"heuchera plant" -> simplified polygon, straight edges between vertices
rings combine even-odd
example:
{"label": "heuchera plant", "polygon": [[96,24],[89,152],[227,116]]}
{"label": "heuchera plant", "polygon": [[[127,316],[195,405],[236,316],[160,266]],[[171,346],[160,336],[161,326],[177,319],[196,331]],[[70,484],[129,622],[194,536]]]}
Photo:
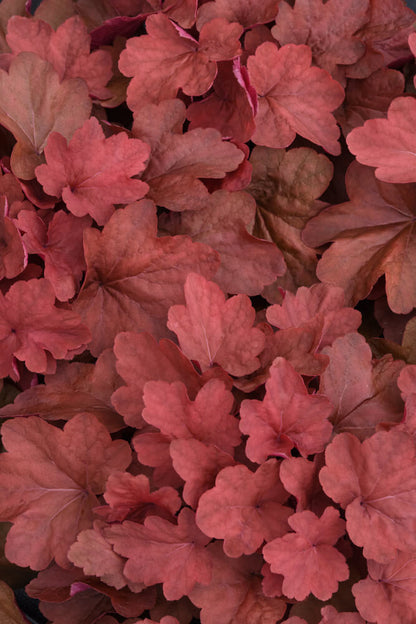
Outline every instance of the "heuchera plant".
{"label": "heuchera plant", "polygon": [[[26,590],[52,624],[414,624],[416,620],[416,94],[415,84],[416,14],[398,0],[44,0],[34,14],[27,0],[3,0],[0,5],[0,404],[2,451],[0,455],[0,526],[4,541],[3,570],[25,568]],[[5,574],[0,584],[0,620],[12,624],[24,623]]]}

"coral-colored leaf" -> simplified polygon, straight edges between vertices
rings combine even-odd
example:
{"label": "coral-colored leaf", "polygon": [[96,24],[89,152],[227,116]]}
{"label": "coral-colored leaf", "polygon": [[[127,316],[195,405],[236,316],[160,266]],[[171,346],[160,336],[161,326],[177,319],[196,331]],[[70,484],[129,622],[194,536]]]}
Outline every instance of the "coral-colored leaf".
{"label": "coral-colored leaf", "polygon": [[143,389],[147,381],[158,380],[169,382],[180,381],[184,383],[191,400],[195,397],[207,378],[198,374],[190,362],[173,342],[163,339],[158,343],[150,334],[143,332],[139,333],[125,332],[117,335],[114,345],[114,350],[117,360],[117,371],[127,384],[114,392],[111,400],[115,407],[124,417],[128,425],[138,428],[144,424],[141,415],[144,406],[143,397]]}
{"label": "coral-colored leaf", "polygon": [[270,377],[266,383],[266,394],[263,401],[253,400],[244,400],[241,405],[240,414],[241,418],[240,425],[241,431],[249,436],[246,445],[246,453],[249,460],[261,463],[271,455],[287,457],[293,447],[297,448],[303,456],[319,452],[323,450],[332,432],[332,426],[328,420],[332,407],[327,398],[314,395],[309,395],[301,377],[284,358],[276,358],[270,369]]}
{"label": "coral-colored leaf", "polygon": [[143,171],[150,152],[150,147],[137,139],[129,139],[124,132],[105,138],[104,133],[97,119],[93,116],[77,130],[69,143],[58,133],[51,134],[45,148],[45,155],[47,163],[36,168],[36,176],[46,192],[51,195],[61,196],[69,209],[75,216],[80,217],[89,214],[101,225],[107,222],[114,210],[114,204],[128,203],[140,199],[146,194],[148,187],[144,182],[131,178]]}
{"label": "coral-colored leaf", "polygon": [[348,146],[359,162],[376,168],[375,174],[377,178],[385,182],[396,183],[405,183],[416,182],[415,166],[416,158],[416,142],[414,130],[414,126],[416,119],[416,101],[412,98],[399,97],[392,102],[388,110],[387,119],[370,119],[360,128],[355,128],[347,137]]}
{"label": "coral-colored leaf", "polygon": [[254,326],[255,312],[248,297],[244,295],[237,295],[227,300],[218,286],[193,272],[187,278],[185,285],[186,306],[174,306],[170,308],[168,316],[168,327],[177,334],[181,348],[188,358],[199,361],[200,368],[204,371],[216,362],[232,375],[239,376],[253,372],[260,364],[257,356],[264,347],[264,334]]}
{"label": "coral-colored leaf", "polygon": [[86,82],[91,96],[104,99],[111,95],[106,86],[112,75],[112,62],[109,53],[104,50],[96,50],[90,54],[90,40],[85,23],[79,16],[69,18],[54,31],[50,25],[39,19],[35,20],[18,16],[14,16],[9,20],[6,40],[15,56],[22,52],[32,52],[44,60],[49,61],[57,72],[61,81],[67,78],[81,78]]}
{"label": "coral-colored leaf", "polygon": [[395,559],[385,565],[372,560],[368,561],[368,575],[366,579],[360,581],[353,586],[352,591],[356,601],[357,607],[362,617],[369,621],[379,624],[413,624],[416,617],[416,560],[413,553],[400,552]]}
{"label": "coral-colored leaf", "polygon": [[365,45],[356,34],[368,21],[369,0],[353,0],[347,3],[342,0],[330,0],[326,2],[319,0],[297,0],[293,8],[285,1],[280,3],[275,25],[272,29],[272,34],[282,46],[288,44],[305,44],[311,47],[314,64],[324,69],[340,82],[345,85],[345,67],[358,61],[365,51]]}
{"label": "coral-colored leaf", "polygon": [[87,327],[82,324],[78,315],[68,310],[59,309],[54,305],[55,299],[52,287],[47,280],[33,280],[19,281],[12,285],[6,295],[0,294],[0,336],[2,352],[0,362],[0,373],[2,377],[9,375],[15,376],[13,365],[13,356],[25,362],[28,369],[34,372],[45,373],[54,373],[56,368],[56,359],[65,359],[70,351],[85,346],[89,343],[91,336]]}
{"label": "coral-colored leaf", "polygon": [[115,369],[115,358],[113,353],[109,348],[101,354],[95,364],[90,364],[78,362],[59,362],[55,375],[45,375],[45,384],[40,384],[27,389],[16,397],[14,404],[5,405],[0,411],[0,417],[36,415],[50,421],[57,420],[69,420],[79,413],[86,412],[94,415],[111,432],[119,430],[125,426],[124,421],[111,404],[110,398],[115,389],[122,383]]}
{"label": "coral-colored leaf", "polygon": [[4,214],[0,203],[0,279],[6,278],[9,279],[14,278],[22,272],[27,264],[27,253],[23,244],[22,239],[14,222]]}
{"label": "coral-colored leaf", "polygon": [[129,579],[149,585],[163,582],[163,590],[167,600],[176,600],[189,593],[196,583],[206,584],[210,582],[211,576],[211,557],[204,547],[210,540],[196,527],[193,512],[189,509],[183,509],[179,515],[177,525],[152,515],[146,519],[143,526],[126,520],[122,525],[110,527],[104,530],[105,537],[114,547],[115,551],[128,559],[124,569],[124,575]]}
{"label": "coral-colored leaf", "polygon": [[224,539],[224,552],[230,557],[239,557],[244,554],[252,554],[261,546],[264,540],[270,540],[285,534],[288,529],[287,521],[292,512],[290,508],[283,505],[288,497],[282,486],[279,477],[279,467],[276,460],[272,459],[260,466],[254,474],[244,465],[226,467],[218,474],[214,488],[204,493],[199,500],[196,516],[196,523],[207,536]]}
{"label": "coral-colored leaf", "polygon": [[378,432],[361,443],[356,437],[349,433],[338,434],[326,449],[326,466],[320,471],[320,480],[326,494],[346,510],[347,530],[352,541],[363,549],[364,556],[384,564],[394,559],[398,550],[414,550],[416,546],[416,480],[415,451],[413,441],[407,434],[394,431]]}
{"label": "coral-colored leaf", "polygon": [[90,229],[85,232],[84,241],[87,271],[82,289],[73,307],[91,329],[93,339],[89,347],[94,356],[113,344],[114,338],[120,331],[145,330],[158,336],[167,335],[165,322],[169,306],[183,301],[183,287],[187,274],[192,270],[198,270],[210,278],[218,267],[217,253],[200,243],[194,243],[186,236],[156,238],[156,211],[154,205],[147,199],[116,211],[102,231]]}
{"label": "coral-colored leaf", "polygon": [[339,517],[339,512],[333,507],[327,507],[319,519],[312,511],[297,512],[289,518],[288,522],[295,533],[289,533],[282,537],[278,537],[264,546],[263,553],[266,560],[270,563],[272,572],[282,574],[284,578],[282,589],[285,595],[300,601],[307,597],[310,592],[321,600],[328,600],[338,588],[338,582],[346,580],[350,574],[344,556],[333,546],[345,532],[345,521]]}
{"label": "coral-colored leaf", "polygon": [[57,299],[61,301],[66,301],[75,295],[86,267],[83,250],[83,231],[92,224],[90,217],[77,218],[60,210],[55,213],[47,225],[35,212],[27,210],[21,210],[16,221],[18,227],[24,233],[23,240],[26,249],[29,254],[36,254],[42,258],[45,264],[44,275],[52,285]]}
{"label": "coral-colored leaf", "polygon": [[222,17],[203,26],[200,31],[199,42],[172,22],[166,15],[160,14],[148,16],[146,23],[147,35],[131,38],[120,57],[119,66],[122,73],[133,78],[128,88],[127,103],[132,110],[137,110],[144,104],[151,102],[157,103],[162,100],[175,97],[179,88],[189,95],[195,96],[204,94],[211,86],[217,73],[216,61],[232,59],[241,53],[239,39],[243,30],[242,26],[236,23],[230,24]]}
{"label": "coral-colored leaf", "polygon": [[330,417],[335,432],[349,431],[362,440],[371,436],[376,430],[378,424],[385,422],[389,423],[400,422],[403,417],[403,405],[397,386],[397,377],[404,364],[387,356],[373,363],[371,351],[363,336],[357,333],[351,333],[335,341],[332,347],[325,349],[324,353],[329,356],[329,364],[321,377],[320,392],[329,399],[334,407],[334,411]]}
{"label": "coral-colored leaf", "polygon": [[79,79],[65,79],[61,82],[59,76],[50,64],[33,53],[26,52],[18,55],[12,62],[8,73],[0,69],[0,89],[3,95],[0,106],[0,123],[12,132],[17,141],[11,156],[11,164],[13,172],[17,177],[29,180],[35,177],[34,169],[43,161],[41,155],[51,132],[58,132],[69,140],[76,129],[80,127],[89,116],[91,108],[91,103],[85,82]]}
{"label": "coral-colored leaf", "polygon": [[311,67],[312,53],[308,46],[288,44],[279,49],[274,44],[267,42],[257,48],[255,55],[248,58],[248,68],[250,79],[259,96],[259,108],[255,119],[256,129],[252,138],[256,144],[274,148],[283,148],[289,146],[298,134],[321,146],[330,153],[336,155],[340,153],[340,146],[338,142],[339,130],[332,112],[341,104],[344,98],[344,90],[338,82],[332,79],[326,71],[316,67]]}
{"label": "coral-colored leaf", "polygon": [[194,241],[205,243],[217,251],[220,255],[221,264],[213,279],[225,293],[242,293],[252,296],[260,293],[265,285],[272,282],[285,271],[285,264],[280,250],[272,242],[253,237],[247,230],[255,214],[255,204],[249,194],[243,191],[233,191],[219,190],[210,195],[202,210],[187,211],[178,216],[178,220],[172,219],[171,229],[176,233],[190,235]]}
{"label": "coral-colored leaf", "polygon": [[6,546],[6,557],[21,566],[29,566],[35,569],[45,569],[54,557],[62,567],[68,566],[67,553],[69,547],[75,540],[78,532],[92,525],[92,509],[98,502],[96,496],[104,491],[105,481],[112,472],[125,469],[131,461],[131,453],[127,442],[120,440],[113,442],[107,430],[92,415],[80,414],[66,424],[63,431],[35,417],[9,420],[2,427],[3,444],[8,452],[1,455],[0,462],[2,500],[0,514],[1,521],[9,521],[14,524],[8,535]]}
{"label": "coral-colored leaf", "polygon": [[222,17],[231,22],[237,22],[247,28],[253,25],[265,23],[272,21],[277,14],[279,0],[265,0],[260,4],[255,4],[250,0],[216,0],[207,2],[198,8],[197,23],[198,28],[201,29],[202,25],[218,17]]}
{"label": "coral-colored leaf", "polygon": [[385,273],[386,289],[389,306],[395,313],[406,314],[416,306],[416,287],[414,267],[416,256],[415,196],[416,184],[400,185],[392,185],[378,181],[370,169],[353,162],[347,171],[346,180],[348,194],[351,201],[331,206],[309,221],[303,233],[303,239],[309,245],[317,247],[329,241],[335,241],[318,263],[317,274],[322,281],[341,286],[346,294],[346,300],[351,299],[354,303],[367,296],[379,277]]}

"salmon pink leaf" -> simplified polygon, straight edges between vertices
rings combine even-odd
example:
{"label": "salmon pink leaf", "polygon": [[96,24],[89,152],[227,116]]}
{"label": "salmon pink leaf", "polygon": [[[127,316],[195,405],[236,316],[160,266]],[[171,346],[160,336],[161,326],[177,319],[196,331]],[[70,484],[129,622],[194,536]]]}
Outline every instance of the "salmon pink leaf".
{"label": "salmon pink leaf", "polygon": [[112,544],[116,552],[127,558],[127,562],[124,568],[124,574],[127,578],[136,582],[142,582],[147,586],[162,582],[165,597],[169,600],[176,600],[189,593],[196,583],[208,584],[211,579],[211,558],[208,551],[204,547],[210,540],[196,526],[193,512],[187,508],[180,512],[177,525],[155,516],[149,516],[142,525],[127,521],[118,526],[115,525],[104,530],[104,536]]}
{"label": "salmon pink leaf", "polygon": [[186,279],[185,288],[186,306],[174,306],[170,308],[168,316],[168,327],[177,334],[182,351],[191,359],[197,360],[203,371],[216,363],[229,373],[238,377],[252,372],[261,365],[257,357],[264,346],[264,334],[254,326],[255,312],[247,295],[236,295],[227,300],[218,286],[195,273],[191,273]]}
{"label": "salmon pink leaf", "polygon": [[35,177],[35,169],[42,161],[42,155],[50,132],[58,132],[67,139],[89,118],[91,103],[86,85],[82,80],[73,78],[61,80],[51,64],[31,52],[25,52],[18,55],[12,62],[8,73],[0,69],[0,88],[3,95],[0,107],[0,122],[13,134],[17,141],[11,156],[11,165],[13,172],[17,177],[29,180]]}
{"label": "salmon pink leaf", "polygon": [[1,520],[13,522],[13,526],[9,532],[6,545],[6,557],[21,566],[29,566],[35,569],[45,569],[53,558],[63,567],[68,567],[67,553],[69,546],[74,542],[79,531],[89,528],[92,524],[92,510],[97,504],[97,495],[103,493],[106,480],[112,472],[125,469],[131,461],[131,453],[127,442],[120,440],[113,442],[107,430],[92,415],[80,414],[66,424],[63,431],[35,417],[9,420],[2,427],[3,443],[7,452],[0,455]]}
{"label": "salmon pink leaf", "polygon": [[393,183],[407,183],[416,182],[415,163],[416,140],[414,130],[414,125],[416,118],[416,101],[412,98],[399,97],[393,100],[388,110],[387,119],[369,119],[362,127],[354,129],[347,137],[348,146],[359,162],[376,168],[375,175],[381,181]]}
{"label": "salmon pink leaf", "polygon": [[16,221],[20,231],[24,232],[23,241],[28,254],[36,254],[42,258],[45,264],[44,275],[52,285],[57,299],[61,301],[66,301],[74,297],[86,267],[83,249],[83,231],[92,224],[90,217],[77,218],[60,210],[55,213],[47,225],[35,212],[27,210],[21,210]]}
{"label": "salmon pink leaf", "polygon": [[293,513],[291,509],[283,505],[287,498],[287,494],[282,486],[279,476],[279,467],[276,460],[272,459],[261,465],[254,474],[244,465],[229,466],[219,472],[214,488],[204,493],[199,500],[196,516],[196,523],[207,536],[224,539],[224,552],[230,557],[239,557],[244,554],[252,554],[266,541],[283,535],[288,531],[287,519]]}
{"label": "salmon pink leaf", "polygon": [[261,463],[271,455],[287,457],[294,446],[305,457],[310,454],[321,452],[330,438],[332,426],[328,420],[332,407],[326,397],[308,394],[302,378],[284,358],[276,358],[270,369],[270,376],[266,383],[266,394],[263,401],[255,400],[244,400],[241,405],[240,414],[241,418],[240,425],[241,431],[249,436],[246,445],[246,455],[252,461]]}
{"label": "salmon pink leaf", "polygon": [[69,18],[54,31],[50,25],[39,19],[34,20],[29,18],[15,16],[9,19],[6,40],[14,55],[24,52],[32,52],[52,65],[57,72],[61,81],[66,78],[82,78],[86,83],[92,97],[103,99],[108,98],[111,94],[106,86],[112,75],[112,63],[110,55],[107,50],[96,50],[90,54],[90,40],[85,23],[79,16]]}
{"label": "salmon pink leaf", "polygon": [[284,594],[299,601],[305,599],[310,592],[321,600],[328,600],[338,588],[338,582],[346,580],[349,576],[349,570],[344,557],[334,546],[338,540],[345,532],[345,521],[339,517],[339,512],[333,507],[327,507],[319,519],[312,511],[297,512],[287,520],[295,533],[289,533],[282,537],[278,537],[264,546],[263,553],[266,561],[270,563],[272,572],[284,575],[282,590]]}
{"label": "salmon pink leaf", "polygon": [[127,385],[116,390],[112,396],[112,403],[130,426],[139,428],[144,425],[141,415],[144,406],[143,397],[144,387],[147,381],[157,380],[169,382],[180,381],[186,386],[189,397],[193,399],[208,377],[208,375],[199,375],[191,363],[174,343],[169,340],[163,339],[158,343],[151,335],[145,332],[138,333],[128,332],[122,332],[117,335],[114,344],[114,350],[117,360],[117,371]]}
{"label": "salmon pink leaf", "polygon": [[68,145],[64,137],[57,133],[51,134],[45,148],[45,155],[47,163],[36,168],[36,176],[46,192],[51,195],[61,196],[68,208],[75,216],[80,217],[89,214],[101,225],[107,222],[114,210],[114,204],[128,203],[140,199],[146,194],[148,187],[144,182],[131,178],[143,171],[150,152],[150,147],[138,139],[129,139],[124,131],[105,139],[104,133],[97,119],[93,117],[88,120],[74,134]]}
{"label": "salmon pink leaf", "polygon": [[167,334],[165,321],[169,307],[183,301],[183,287],[187,274],[192,270],[198,270],[210,278],[215,272],[218,265],[217,253],[200,243],[194,243],[186,236],[156,238],[156,207],[148,199],[116,211],[101,232],[92,228],[84,233],[84,243],[87,271],[82,289],[73,307],[90,327],[93,338],[89,348],[94,355],[111,346],[118,332],[132,330],[145,330],[158,336]]}
{"label": "salmon pink leaf", "polygon": [[6,295],[0,294],[0,342],[2,350],[0,361],[0,376],[15,375],[13,364],[13,356],[24,362],[29,370],[40,373],[53,373],[56,369],[56,359],[63,359],[67,357],[70,351],[86,346],[90,341],[91,335],[87,327],[82,323],[78,315],[68,310],[59,309],[55,305],[55,297],[51,284],[46,280],[40,279],[26,281],[19,281],[12,285]]}
{"label": "salmon pink leaf", "polygon": [[201,29],[202,25],[218,17],[224,18],[230,22],[237,22],[246,28],[258,24],[266,23],[272,21],[277,14],[279,0],[266,0],[259,5],[254,4],[249,0],[216,0],[207,2],[198,8],[197,23],[198,29]]}
{"label": "salmon pink leaf", "polygon": [[340,146],[337,140],[340,134],[334,117],[331,113],[341,104],[344,98],[344,90],[338,82],[332,79],[326,71],[316,67],[311,67],[312,53],[308,46],[288,44],[279,49],[274,44],[267,42],[258,47],[255,55],[248,58],[248,69],[250,80],[259,95],[258,111],[255,118],[256,128],[252,138],[254,143],[274,148],[284,148],[290,145],[298,134],[321,146],[330,153],[336,155],[340,154]]}
{"label": "salmon pink leaf", "polygon": [[22,238],[13,220],[4,214],[0,203],[0,279],[6,278],[9,279],[16,277],[23,271],[27,264],[27,251],[23,245]]}
{"label": "salmon pink leaf", "polygon": [[398,550],[414,550],[416,546],[416,479],[415,448],[412,439],[407,434],[393,430],[388,432],[378,432],[361,443],[356,437],[349,433],[338,434],[326,449],[326,466],[320,471],[320,480],[326,494],[345,509],[348,533],[352,541],[363,549],[364,557],[383,563],[387,563],[396,557]]}

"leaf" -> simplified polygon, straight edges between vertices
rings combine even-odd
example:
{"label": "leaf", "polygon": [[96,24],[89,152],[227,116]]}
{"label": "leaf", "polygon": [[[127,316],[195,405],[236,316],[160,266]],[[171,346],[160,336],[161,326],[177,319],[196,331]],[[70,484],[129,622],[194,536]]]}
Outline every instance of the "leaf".
{"label": "leaf", "polygon": [[0,360],[0,374],[2,378],[10,374],[14,379],[18,379],[13,360],[13,356],[19,360],[24,361],[28,369],[34,372],[51,374],[56,370],[56,359],[65,359],[71,351],[85,346],[89,343],[91,335],[87,327],[82,324],[78,315],[68,310],[59,309],[54,305],[55,297],[51,286],[47,280],[41,279],[34,279],[27,281],[19,281],[12,285],[6,295],[0,294],[0,343],[2,347],[2,354]]}
{"label": "leaf", "polygon": [[198,128],[182,133],[182,127],[185,120],[185,105],[179,100],[169,100],[159,104],[143,107],[135,118],[133,126],[133,134],[151,145],[151,154],[148,166],[142,177],[149,185],[150,189],[148,195],[157,205],[176,211],[201,209],[206,203],[209,197],[208,189],[199,178],[223,179],[227,172],[234,171],[244,159],[244,153],[233,144],[222,140],[220,133],[213,128]]}
{"label": "leaf", "polygon": [[246,445],[246,455],[252,462],[263,463],[270,455],[287,457],[295,446],[304,457],[310,454],[321,452],[330,438],[332,427],[328,420],[332,407],[326,397],[314,395],[309,395],[301,377],[284,358],[276,358],[270,369],[270,376],[266,383],[266,394],[263,401],[253,400],[245,400],[241,403],[240,414],[240,428],[243,433],[249,436]]}
{"label": "leaf", "polygon": [[156,380],[170,382],[179,381],[183,382],[191,399],[195,397],[197,393],[209,376],[205,375],[199,375],[191,363],[174,343],[169,340],[163,339],[158,342],[149,334],[145,332],[138,333],[128,332],[122,332],[117,335],[114,344],[114,350],[117,360],[117,371],[126,384],[113,393],[111,400],[118,412],[124,416],[126,423],[133,427],[139,428],[144,425],[141,415],[144,406],[143,397],[143,392],[146,382]]}
{"label": "leaf", "polygon": [[91,38],[88,34],[87,27],[83,20],[77,15],[69,18],[54,31],[50,25],[40,19],[35,20],[24,17],[15,16],[9,19],[6,40],[14,55],[24,52],[32,52],[52,65],[57,72],[61,81],[70,78],[82,78],[87,85],[91,96],[97,98],[104,99],[109,97],[110,93],[106,86],[112,75],[112,62],[109,53],[104,50],[96,50],[90,53],[90,46]]}
{"label": "leaf", "polygon": [[11,63],[9,73],[0,69],[0,89],[3,95],[0,107],[0,123],[12,133],[17,141],[11,156],[11,165],[13,172],[17,177],[29,180],[35,177],[35,169],[42,161],[41,155],[51,132],[58,132],[67,139],[89,118],[91,103],[86,85],[81,79],[66,79],[61,82],[57,73],[50,64],[33,53],[26,52],[18,55]]}
{"label": "leaf", "polygon": [[148,586],[157,583],[163,583],[164,596],[169,600],[176,600],[189,593],[196,583],[208,584],[211,577],[211,559],[204,547],[210,540],[202,534],[195,524],[193,511],[186,508],[179,513],[177,526],[163,519],[153,516],[146,518],[144,526],[128,521],[119,526],[115,525],[104,530],[104,536],[114,547],[115,551],[128,559],[124,569],[124,573],[126,577],[137,582],[142,582]]}
{"label": "leaf", "polygon": [[328,600],[338,588],[338,582],[346,580],[350,574],[344,556],[333,546],[345,532],[345,521],[339,517],[339,512],[333,507],[327,507],[319,519],[312,511],[297,512],[288,519],[289,524],[296,533],[289,533],[270,542],[263,547],[263,553],[266,560],[270,563],[272,572],[282,574],[284,578],[282,588],[285,595],[300,601],[305,599],[310,592],[321,600]]}
{"label": "leaf", "polygon": [[243,30],[242,26],[236,23],[229,24],[222,16],[201,27],[198,41],[179,27],[166,16],[160,13],[148,17],[146,21],[147,35],[129,39],[125,49],[120,56],[119,67],[124,76],[134,76],[127,91],[127,103],[130,109],[135,111],[145,104],[158,102],[175,97],[180,87],[185,94],[194,96],[202,95],[211,87],[217,72],[216,61],[230,60],[241,54],[239,39]]}
{"label": "leaf", "polygon": [[197,360],[203,371],[216,363],[223,367],[230,374],[240,376],[253,372],[260,364],[257,356],[264,347],[264,334],[254,326],[255,312],[248,297],[244,295],[237,295],[227,300],[218,286],[195,273],[191,273],[187,278],[184,286],[186,305],[170,307],[167,326],[177,334],[182,351],[191,359]]}
{"label": "leaf", "polygon": [[365,122],[361,128],[354,129],[347,137],[347,143],[350,150],[356,157],[359,162],[376,168],[375,174],[378,179],[386,182],[402,184],[416,182],[415,165],[416,141],[414,137],[414,125],[416,118],[416,102],[413,98],[397,97],[391,104],[387,112],[387,119],[371,119]]}
{"label": "leaf", "polygon": [[326,2],[319,0],[297,0],[293,8],[286,2],[280,2],[276,23],[271,32],[281,46],[289,44],[306,44],[311,48],[313,61],[315,65],[325,70],[341,83],[345,84],[345,67],[358,61],[363,55],[365,51],[365,45],[360,39],[359,34],[360,30],[368,21],[369,0],[356,0],[346,3],[341,0],[330,0]]}
{"label": "leaf", "polygon": [[280,150],[256,146],[249,159],[253,167],[252,181],[247,190],[256,199],[257,211],[253,235],[273,242],[283,254],[287,267],[286,273],[275,281],[277,285],[294,293],[299,286],[309,286],[316,281],[315,270],[317,260],[316,253],[306,246],[301,239],[301,231],[309,219],[318,213],[324,205],[319,199],[330,183],[333,173],[333,166],[327,157],[309,148],[294,148],[290,150]]}
{"label": "leaf", "polygon": [[78,362],[59,362],[55,374],[45,376],[45,384],[39,384],[27,389],[18,395],[13,404],[5,405],[0,411],[0,417],[36,415],[47,421],[62,420],[68,420],[82,412],[87,412],[95,416],[110,432],[117,431],[124,427],[124,421],[114,408],[110,400],[112,393],[121,383],[115,368],[115,358],[112,350],[108,349],[99,356],[95,364],[90,364]]}
{"label": "leaf", "polygon": [[202,210],[186,211],[179,215],[177,222],[172,219],[173,231],[177,234],[191,235],[193,241],[205,243],[217,251],[220,255],[221,264],[213,279],[224,292],[234,294],[239,293],[251,296],[261,293],[264,286],[272,282],[286,270],[281,252],[274,243],[254,237],[247,231],[255,213],[255,205],[252,197],[244,191],[235,191],[217,190],[208,197]]}
{"label": "leaf", "polygon": [[90,217],[77,218],[60,210],[54,213],[49,223],[45,223],[37,213],[27,210],[21,210],[18,215],[17,222],[20,231],[24,232],[23,240],[27,253],[36,254],[45,261],[44,277],[52,284],[57,300],[66,301],[74,297],[86,267],[83,250],[83,231],[91,225]]}
{"label": "leaf", "polygon": [[407,434],[394,431],[378,432],[361,443],[356,437],[349,433],[338,434],[325,450],[326,466],[320,471],[320,480],[326,494],[345,509],[348,533],[353,543],[363,548],[363,554],[368,559],[373,559],[381,563],[387,563],[396,557],[398,550],[414,550],[416,543],[415,537],[416,517],[416,472],[414,456],[415,452],[413,441]]}
{"label": "leaf", "polygon": [[415,581],[416,569],[416,560],[413,553],[400,552],[391,562],[384,564],[371,560],[368,561],[368,576],[354,585],[352,591],[359,611],[363,618],[370,621],[375,621],[379,624],[412,624],[416,616],[416,600],[415,595],[416,585]]}
{"label": "leaf", "polygon": [[276,15],[278,8],[278,0],[266,0],[258,5],[253,3],[249,0],[215,0],[204,3],[198,10],[197,21],[198,29],[201,29],[202,25],[218,17],[224,18],[230,22],[237,22],[246,28],[258,24],[266,23],[272,21]]}
{"label": "leaf", "polygon": [[0,279],[10,279],[19,275],[24,269],[27,264],[27,254],[18,230],[14,222],[4,214],[0,207]]}
{"label": "leaf", "polygon": [[13,590],[3,581],[0,580],[0,613],[2,621],[2,624],[26,624],[22,614],[16,604]]}
{"label": "leaf", "polygon": [[287,496],[281,484],[279,476],[279,465],[273,459],[261,465],[254,474],[244,465],[229,466],[220,470],[215,483],[215,487],[205,492],[199,500],[196,516],[196,523],[206,535],[224,540],[223,546],[226,556],[235,558],[256,552],[263,542],[285,534],[287,530],[287,521],[292,512],[290,508],[284,506]]}
{"label": "leaf", "polygon": [[1,521],[11,521],[13,525],[8,534],[6,545],[6,557],[21,566],[29,566],[33,569],[45,569],[54,558],[61,567],[68,567],[67,551],[80,531],[92,525],[92,509],[98,502],[96,496],[104,491],[106,479],[113,471],[126,469],[131,460],[131,453],[127,442],[120,440],[113,442],[107,430],[91,415],[79,414],[66,424],[63,431],[35,417],[9,420],[2,425],[3,444],[7,452],[0,455],[0,486],[1,492],[0,515]]}
{"label": "leaf", "polygon": [[123,131],[106,139],[97,118],[93,117],[88,120],[74,134],[68,145],[64,137],[57,133],[51,134],[45,148],[45,155],[47,163],[36,168],[36,176],[46,192],[51,195],[61,196],[68,208],[75,216],[80,217],[90,214],[100,226],[107,222],[114,210],[114,204],[128,203],[141,198],[146,194],[148,187],[143,181],[130,179],[143,171],[150,152],[149,147],[138,139],[129,139]]}
{"label": "leaf", "polygon": [[329,207],[308,222],[303,232],[303,239],[310,246],[318,247],[329,241],[335,241],[331,247],[325,251],[317,266],[317,275],[321,281],[337,285],[344,289],[347,302],[351,299],[353,304],[367,296],[379,277],[385,274],[388,304],[393,312],[403,314],[409,313],[416,304],[416,288],[414,267],[416,250],[415,223],[415,206],[414,197],[416,190],[415,184],[401,185],[392,185],[377,181],[371,170],[353,162],[347,170],[346,185],[350,201]]}
{"label": "leaf", "polygon": [[311,67],[312,53],[308,46],[288,44],[278,49],[276,45],[266,42],[258,47],[254,56],[249,57],[247,64],[250,80],[259,95],[258,111],[255,119],[256,129],[252,137],[254,143],[273,148],[284,148],[290,145],[298,134],[322,147],[330,153],[336,155],[340,154],[340,146],[338,142],[339,132],[335,119],[331,112],[341,104],[344,98],[344,91],[339,83],[331,78],[327,72],[316,67]]}
{"label": "leaf", "polygon": [[400,361],[395,361],[390,357],[386,356],[381,360],[372,361],[372,353],[363,336],[357,333],[352,333],[336,340],[332,346],[325,349],[324,353],[329,356],[329,364],[321,377],[319,392],[330,400],[334,408],[330,420],[334,426],[334,432],[339,433],[343,431],[350,432],[361,440],[369,437],[377,431],[377,426],[381,423],[399,423],[403,417],[403,404],[397,386],[397,377],[404,364]]}
{"label": "leaf", "polygon": [[148,199],[121,209],[117,210],[101,232],[92,229],[85,231],[84,242],[87,271],[82,289],[73,307],[90,328],[93,338],[89,348],[92,354],[97,356],[104,348],[111,347],[118,332],[132,330],[146,330],[158,337],[166,335],[165,321],[169,307],[183,300],[183,285],[189,272],[199,270],[208,277],[212,276],[218,265],[216,252],[199,243],[192,243],[188,237],[156,237],[156,209]]}

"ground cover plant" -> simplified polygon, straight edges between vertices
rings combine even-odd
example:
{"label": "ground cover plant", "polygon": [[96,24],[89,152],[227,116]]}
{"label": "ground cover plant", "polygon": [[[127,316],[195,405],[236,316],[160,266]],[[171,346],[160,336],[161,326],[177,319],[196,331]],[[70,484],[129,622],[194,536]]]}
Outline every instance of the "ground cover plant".
{"label": "ground cover plant", "polygon": [[416,14],[399,0],[45,0],[35,11],[26,0],[3,0],[0,5],[0,408],[2,447],[0,455],[0,518],[4,552],[1,560],[0,615],[5,624],[25,624],[11,588],[23,583],[48,623],[59,624],[413,624],[416,620],[416,104],[415,92]]}

